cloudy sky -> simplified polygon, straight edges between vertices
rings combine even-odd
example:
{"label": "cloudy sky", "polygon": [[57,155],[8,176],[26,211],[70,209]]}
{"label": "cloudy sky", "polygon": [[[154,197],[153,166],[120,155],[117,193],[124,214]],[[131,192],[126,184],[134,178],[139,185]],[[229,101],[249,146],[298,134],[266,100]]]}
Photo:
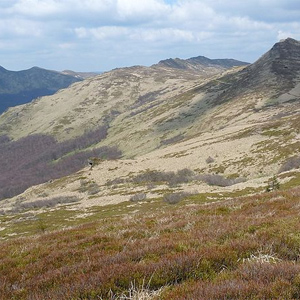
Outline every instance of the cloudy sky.
{"label": "cloudy sky", "polygon": [[69,69],[77,71],[104,71],[119,67],[137,65],[152,65],[160,60],[172,57],[187,58],[202,55],[212,58],[233,58],[244,61],[253,62],[282,38],[291,37],[300,40],[300,0],[295,0],[0,0],[0,65],[9,70],[21,70],[36,66],[48,69],[60,70]]}

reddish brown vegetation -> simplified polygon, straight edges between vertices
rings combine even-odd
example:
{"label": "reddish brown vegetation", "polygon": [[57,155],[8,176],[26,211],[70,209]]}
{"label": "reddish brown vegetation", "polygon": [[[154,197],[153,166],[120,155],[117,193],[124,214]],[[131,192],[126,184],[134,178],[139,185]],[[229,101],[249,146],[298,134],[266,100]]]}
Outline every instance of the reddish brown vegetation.
{"label": "reddish brown vegetation", "polygon": [[209,204],[185,202],[174,206],[163,206],[165,211],[153,209],[134,216],[108,218],[72,229],[45,234],[35,237],[3,241],[1,245],[0,258],[0,299],[116,299],[116,295],[126,292],[134,282],[138,286],[145,282],[152,291],[165,287],[158,299],[300,299],[300,234],[300,224],[299,220],[300,208],[300,188],[289,191],[263,194],[245,198],[228,200]]}

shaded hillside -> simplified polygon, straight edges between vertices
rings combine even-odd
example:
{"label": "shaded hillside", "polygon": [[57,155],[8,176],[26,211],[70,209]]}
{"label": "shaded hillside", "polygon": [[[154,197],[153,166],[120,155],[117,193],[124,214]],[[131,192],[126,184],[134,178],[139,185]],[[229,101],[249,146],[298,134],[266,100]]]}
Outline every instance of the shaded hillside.
{"label": "shaded hillside", "polygon": [[82,80],[82,78],[78,78],[74,76],[64,74],[57,72],[34,67],[30,69],[22,71],[9,71],[0,66],[0,114],[9,107],[11,107],[29,102],[34,99],[42,96],[54,94],[58,90],[67,87],[73,83]]}
{"label": "shaded hillside", "polygon": [[290,38],[289,38],[275,44],[272,48],[253,64],[237,73],[233,78],[223,77],[226,84],[230,83],[230,88],[226,87],[226,93],[223,98],[227,97],[228,98],[246,92],[260,91],[267,96],[275,103],[276,98],[287,93],[291,93],[290,101],[293,97],[292,89],[296,88],[294,95],[295,99],[299,98],[300,93],[298,90],[300,70],[300,42]]}

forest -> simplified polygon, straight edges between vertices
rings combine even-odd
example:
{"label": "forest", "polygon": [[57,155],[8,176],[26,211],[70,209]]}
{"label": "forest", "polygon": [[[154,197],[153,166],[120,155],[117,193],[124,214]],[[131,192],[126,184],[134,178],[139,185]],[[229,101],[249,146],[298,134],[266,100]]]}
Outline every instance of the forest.
{"label": "forest", "polygon": [[12,197],[25,191],[28,187],[46,182],[50,180],[65,176],[77,171],[88,165],[87,160],[92,157],[96,157],[100,159],[115,159],[121,157],[121,151],[116,147],[92,147],[106,137],[108,128],[105,126],[101,126],[96,129],[87,132],[83,135],[73,139],[61,142],[57,142],[52,136],[37,134],[28,136],[15,141],[11,140],[8,136],[0,136],[0,164],[1,168],[0,177],[0,200]]}

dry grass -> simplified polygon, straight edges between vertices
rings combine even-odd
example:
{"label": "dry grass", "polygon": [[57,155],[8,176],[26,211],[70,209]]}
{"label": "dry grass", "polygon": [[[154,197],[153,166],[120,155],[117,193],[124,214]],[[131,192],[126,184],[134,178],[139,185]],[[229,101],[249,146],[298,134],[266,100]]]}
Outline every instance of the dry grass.
{"label": "dry grass", "polygon": [[193,196],[192,200],[186,200],[175,205],[155,206],[151,203],[139,204],[148,208],[134,215],[128,214],[124,217],[110,216],[70,229],[51,232],[24,238],[17,238],[1,242],[0,261],[0,299],[298,299],[300,295],[300,247],[299,199],[300,187],[287,191],[265,193],[249,197],[235,198],[207,203],[200,202]]}

